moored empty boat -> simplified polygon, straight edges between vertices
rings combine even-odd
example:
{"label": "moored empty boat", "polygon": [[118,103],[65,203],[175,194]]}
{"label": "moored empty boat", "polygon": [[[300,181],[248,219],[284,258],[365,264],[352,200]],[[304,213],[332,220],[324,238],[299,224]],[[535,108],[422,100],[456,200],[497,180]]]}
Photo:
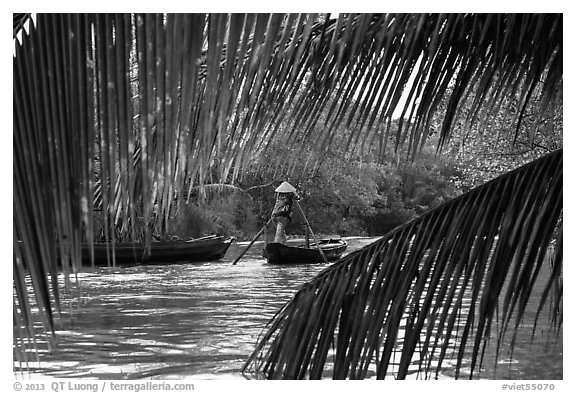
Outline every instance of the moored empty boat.
{"label": "moored empty boat", "polygon": [[[148,254],[143,243],[133,243],[131,242],[114,244],[114,259],[116,265],[139,264],[157,264],[183,262],[200,262],[217,260],[223,258],[234,238],[214,235],[185,241],[168,241],[152,242]],[[107,266],[112,264],[112,245],[108,243],[93,243],[94,257],[94,264],[97,266]],[[91,264],[91,248],[89,244],[82,244],[82,259],[85,264]]]}

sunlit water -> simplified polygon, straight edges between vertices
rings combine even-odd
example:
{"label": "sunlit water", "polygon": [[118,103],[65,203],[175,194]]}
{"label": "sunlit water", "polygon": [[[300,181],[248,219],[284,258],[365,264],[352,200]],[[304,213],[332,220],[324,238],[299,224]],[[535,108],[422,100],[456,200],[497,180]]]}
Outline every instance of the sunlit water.
{"label": "sunlit water", "polygon": [[[29,363],[33,377],[123,379],[153,378],[164,379],[196,378],[201,379],[244,379],[240,371],[255,345],[266,324],[281,306],[293,296],[298,287],[325,269],[327,265],[308,265],[282,266],[268,265],[261,256],[262,245],[257,243],[235,266],[231,263],[246,246],[246,242],[232,245],[224,259],[214,262],[114,268],[99,268],[78,275],[81,288],[81,296],[74,306],[67,309],[59,325],[56,348],[52,351],[40,350],[40,363]],[[485,362],[485,372],[480,377],[502,379],[562,379],[562,337],[550,337],[544,317],[533,342],[531,342],[531,325],[522,329],[512,357],[503,355],[494,374],[493,362]],[[374,239],[349,239],[348,252],[370,243]],[[446,361],[447,369],[443,376],[453,377],[450,367],[450,361]],[[494,350],[489,348],[487,358],[491,358]],[[75,297],[65,293],[71,300]]]}

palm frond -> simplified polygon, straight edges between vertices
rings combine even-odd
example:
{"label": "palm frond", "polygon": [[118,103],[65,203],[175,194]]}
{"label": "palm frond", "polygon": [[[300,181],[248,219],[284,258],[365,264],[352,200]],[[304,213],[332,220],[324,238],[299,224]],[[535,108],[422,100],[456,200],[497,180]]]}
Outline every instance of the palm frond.
{"label": "palm frond", "polygon": [[[470,379],[477,369],[486,343],[490,339],[498,309],[502,319],[497,328],[498,340],[508,330],[518,329],[536,278],[546,267],[544,263],[551,254],[553,242],[561,242],[561,234],[557,234],[562,212],[562,150],[556,152],[500,177],[457,198],[392,231],[374,243],[343,258],[304,285],[270,322],[267,331],[244,367],[246,375],[276,379],[294,379],[331,377],[335,379],[364,379],[372,372],[379,379],[392,376],[398,379],[406,379],[412,361],[423,376],[429,377],[440,372],[443,360],[451,353],[456,357],[457,379],[465,358],[471,359]],[[546,298],[562,273],[556,255],[542,299]],[[554,299],[556,312],[561,314],[561,292]]]}

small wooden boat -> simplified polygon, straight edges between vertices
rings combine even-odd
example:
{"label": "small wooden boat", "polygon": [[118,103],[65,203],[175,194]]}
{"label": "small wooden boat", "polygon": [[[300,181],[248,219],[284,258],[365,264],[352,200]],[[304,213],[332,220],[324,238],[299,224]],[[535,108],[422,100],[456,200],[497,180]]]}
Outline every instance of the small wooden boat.
{"label": "small wooden boat", "polygon": [[[146,255],[143,243],[117,243],[114,246],[115,260],[116,265],[139,264],[158,264],[180,262],[197,262],[217,260],[223,258],[234,238],[230,237],[226,238],[223,236],[212,235],[206,237],[184,241],[164,241],[151,243],[150,252]],[[96,266],[108,266],[108,255],[110,258],[110,264],[112,264],[112,249],[110,244],[102,243],[94,243],[94,262]],[[82,244],[82,255],[83,263],[90,264],[90,246],[87,244]]]}
{"label": "small wooden boat", "polygon": [[[233,265],[235,265],[254,243],[264,232],[267,226],[274,220],[276,220],[276,231],[273,242],[266,244],[263,255],[270,264],[310,264],[328,262],[336,260],[344,253],[347,247],[347,242],[340,238],[332,238],[318,241],[311,228],[310,224],[298,202],[298,197],[294,198],[297,189],[286,181],[284,181],[280,186],[275,189],[276,194],[276,202],[271,217],[252,240],[244,251],[234,260]],[[306,224],[306,239],[309,239],[309,233],[318,242],[307,246],[289,246],[284,244],[286,237],[285,229],[292,216],[292,203],[296,205]]]}
{"label": "small wooden boat", "polygon": [[[295,247],[273,242],[266,245],[264,252],[265,257],[270,264],[304,264],[323,263],[324,260],[316,244],[310,244],[310,249],[303,246],[299,246]],[[319,241],[319,245],[328,261],[333,261],[338,259],[345,251],[347,247],[347,243],[342,239],[326,239]]]}

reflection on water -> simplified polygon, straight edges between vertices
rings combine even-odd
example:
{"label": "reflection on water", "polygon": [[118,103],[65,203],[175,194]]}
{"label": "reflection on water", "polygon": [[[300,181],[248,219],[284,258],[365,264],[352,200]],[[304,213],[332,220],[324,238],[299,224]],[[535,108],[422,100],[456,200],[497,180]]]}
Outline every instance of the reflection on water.
{"label": "reflection on water", "polygon": [[[241,378],[240,369],[253,349],[266,324],[279,308],[296,292],[297,288],[324,269],[325,265],[276,266],[267,264],[260,256],[263,247],[257,244],[235,265],[230,264],[247,244],[241,243],[230,248],[225,258],[220,261],[197,264],[178,264],[158,266],[136,266],[120,268],[99,268],[78,275],[81,286],[79,306],[65,312],[58,335],[58,345],[51,353],[40,351],[40,364],[30,364],[37,377],[71,377],[113,379],[157,378],[161,379],[184,378]],[[562,340],[550,341],[548,334],[536,336],[535,342],[530,343],[531,327],[527,327],[519,339],[512,358],[506,356],[494,375],[492,365],[486,364],[487,378],[536,379],[562,379]],[[349,252],[369,243],[371,239],[350,239]]]}

